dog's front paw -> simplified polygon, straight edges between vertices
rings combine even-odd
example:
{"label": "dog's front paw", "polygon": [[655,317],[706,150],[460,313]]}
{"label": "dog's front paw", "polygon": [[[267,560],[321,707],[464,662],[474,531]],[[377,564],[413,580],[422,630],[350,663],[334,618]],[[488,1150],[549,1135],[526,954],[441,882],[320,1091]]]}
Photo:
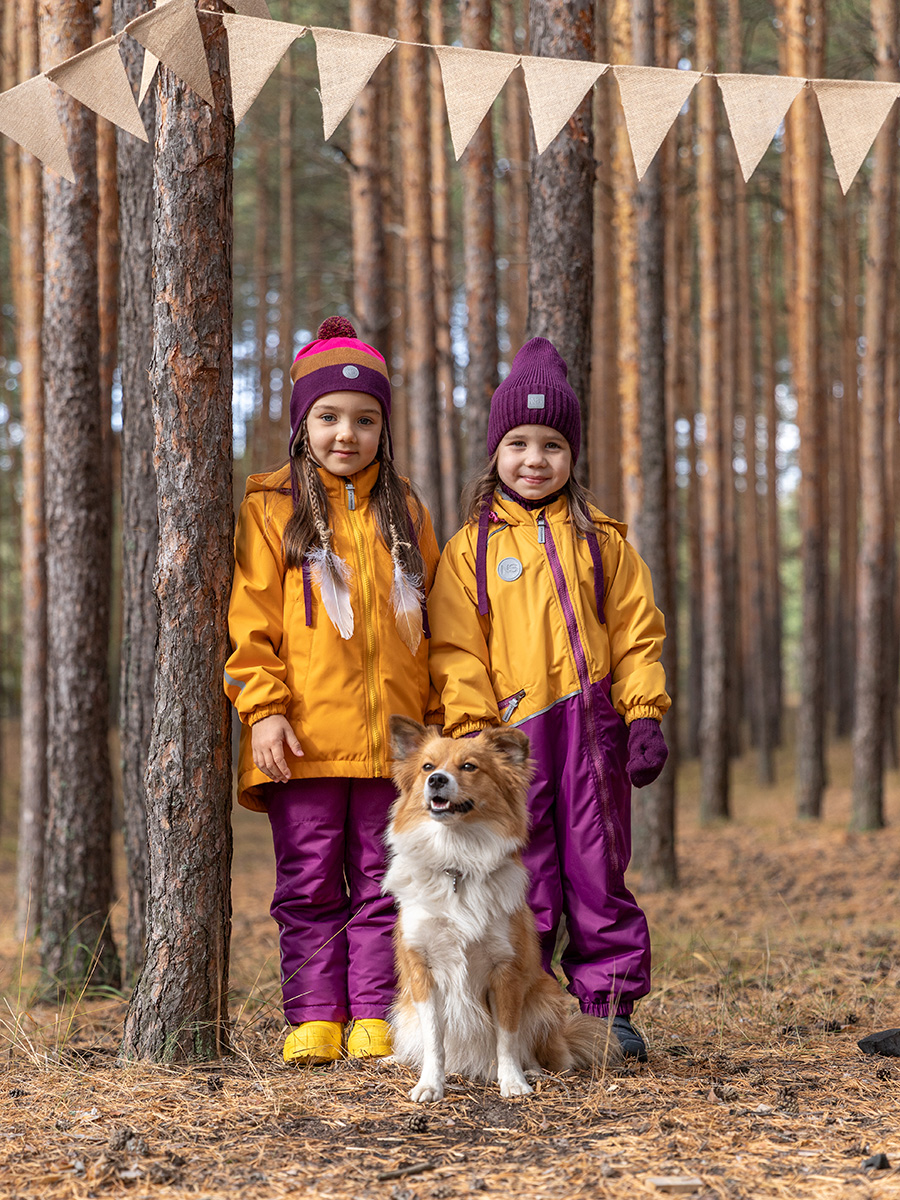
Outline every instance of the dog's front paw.
{"label": "dog's front paw", "polygon": [[427,1103],[441,1100],[444,1095],[444,1087],[442,1082],[437,1080],[428,1080],[423,1076],[409,1094],[412,1101],[420,1103]]}
{"label": "dog's front paw", "polygon": [[533,1093],[533,1088],[529,1085],[524,1076],[520,1074],[510,1075],[500,1078],[499,1083],[501,1095],[506,1098],[529,1095]]}

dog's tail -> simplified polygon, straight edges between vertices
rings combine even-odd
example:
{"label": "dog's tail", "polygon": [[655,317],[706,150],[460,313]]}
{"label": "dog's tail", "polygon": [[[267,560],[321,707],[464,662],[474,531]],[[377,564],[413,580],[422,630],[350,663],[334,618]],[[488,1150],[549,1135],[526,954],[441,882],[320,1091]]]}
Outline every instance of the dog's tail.
{"label": "dog's tail", "polygon": [[563,1029],[563,1036],[574,1061],[573,1066],[600,1068],[615,1067],[621,1064],[623,1056],[620,1044],[613,1031],[611,1021],[579,1012],[571,1012]]}

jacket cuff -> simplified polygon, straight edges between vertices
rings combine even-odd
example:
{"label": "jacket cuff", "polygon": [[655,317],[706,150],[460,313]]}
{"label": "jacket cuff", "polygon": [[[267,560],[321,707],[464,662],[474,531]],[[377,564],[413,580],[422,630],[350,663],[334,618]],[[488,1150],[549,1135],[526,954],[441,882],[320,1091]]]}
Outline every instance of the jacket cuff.
{"label": "jacket cuff", "polygon": [[282,704],[271,704],[254,709],[243,722],[249,727],[251,727],[260,721],[273,715],[285,715],[287,710],[287,706]]}
{"label": "jacket cuff", "polygon": [[663,712],[658,707],[651,705],[635,705],[626,712],[625,719],[626,725],[630,725],[634,720],[641,719],[653,719],[661,723]]}
{"label": "jacket cuff", "polygon": [[458,738],[471,734],[480,732],[485,729],[491,727],[496,723],[486,718],[485,719],[464,721],[453,728],[450,734],[451,737]]}

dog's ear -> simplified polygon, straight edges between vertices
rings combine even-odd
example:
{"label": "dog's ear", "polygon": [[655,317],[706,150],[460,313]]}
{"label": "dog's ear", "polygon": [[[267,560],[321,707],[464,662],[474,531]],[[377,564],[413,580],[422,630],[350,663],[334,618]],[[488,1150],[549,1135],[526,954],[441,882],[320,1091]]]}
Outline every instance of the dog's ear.
{"label": "dog's ear", "polygon": [[488,740],[493,748],[504,754],[515,767],[522,768],[528,764],[530,751],[530,741],[525,733],[515,728],[489,727],[482,731],[481,736]]}
{"label": "dog's ear", "polygon": [[402,760],[407,758],[419,748],[430,732],[425,726],[405,716],[395,714],[390,716],[389,727],[393,752],[396,758]]}

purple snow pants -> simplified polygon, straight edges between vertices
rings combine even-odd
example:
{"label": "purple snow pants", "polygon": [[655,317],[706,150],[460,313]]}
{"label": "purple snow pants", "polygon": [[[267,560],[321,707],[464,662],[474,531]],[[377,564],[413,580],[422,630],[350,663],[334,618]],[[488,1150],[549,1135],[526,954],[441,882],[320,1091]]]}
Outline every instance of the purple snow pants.
{"label": "purple snow pants", "polygon": [[625,771],[627,735],[625,724],[610,702],[608,680],[592,685],[588,697],[574,696],[517,726],[529,735],[538,768],[529,796],[531,837],[523,859],[532,876],[529,902],[536,918],[545,969],[550,971],[561,915],[565,915],[568,942],[561,960],[570,992],[576,996],[583,1011],[598,1016],[631,1013],[634,1001],[650,990],[650,938],[645,916],[625,884],[624,875],[630,856],[630,788]]}
{"label": "purple snow pants", "polygon": [[396,795],[392,782],[384,779],[317,778],[266,784],[264,794],[273,834],[276,863],[276,888],[270,912],[280,928],[281,973],[285,1019],[292,1025],[312,1020],[346,1021],[353,1018],[385,1018],[394,996],[395,980],[392,934],[396,916],[392,898],[381,895],[381,883],[386,868],[384,838],[389,809]]}

